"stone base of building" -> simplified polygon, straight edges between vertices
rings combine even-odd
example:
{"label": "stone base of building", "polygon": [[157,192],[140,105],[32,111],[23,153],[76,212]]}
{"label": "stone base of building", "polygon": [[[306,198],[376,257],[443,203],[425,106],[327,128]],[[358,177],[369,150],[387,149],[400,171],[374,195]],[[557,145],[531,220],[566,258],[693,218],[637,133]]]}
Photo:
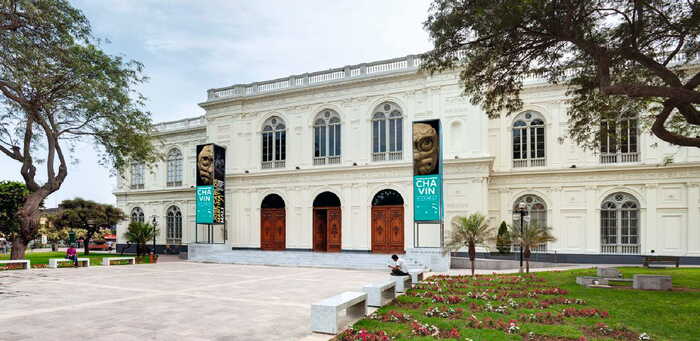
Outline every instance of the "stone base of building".
{"label": "stone base of building", "polygon": [[[156,254],[173,254],[188,253],[188,245],[172,245],[156,244]],[[117,244],[116,249],[116,253],[136,253],[136,244]],[[149,251],[153,248],[153,244],[146,244]]]}
{"label": "stone base of building", "polygon": [[[588,264],[618,264],[643,265],[643,255],[620,255],[598,254],[538,253],[533,253],[530,258],[531,268],[534,262],[555,263]],[[502,254],[477,253],[477,258],[491,260],[503,260],[518,261],[519,257],[518,253]],[[694,256],[680,256],[680,265],[700,265],[700,257]],[[458,252],[451,254],[456,257],[468,257],[467,252]]]}

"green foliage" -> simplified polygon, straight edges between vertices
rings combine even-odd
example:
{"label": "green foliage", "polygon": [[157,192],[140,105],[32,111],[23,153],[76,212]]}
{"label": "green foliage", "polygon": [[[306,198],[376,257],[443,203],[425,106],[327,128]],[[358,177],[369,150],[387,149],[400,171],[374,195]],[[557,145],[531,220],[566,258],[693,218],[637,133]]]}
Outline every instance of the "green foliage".
{"label": "green foliage", "polygon": [[[515,0],[434,0],[425,24],[435,48],[424,55],[423,66],[429,73],[459,69],[465,92],[473,104],[480,104],[490,118],[517,113],[524,107],[520,95],[525,79],[536,76],[567,87],[569,126],[572,140],[586,148],[597,149],[600,142],[600,120],[605,119],[618,120],[629,115],[642,117],[644,128],[663,140],[676,145],[700,147],[700,113],[696,107],[700,102],[700,73],[689,64],[695,63],[700,47],[700,3],[696,1],[653,0],[649,1],[621,0],[562,1],[556,0],[529,1]],[[614,134],[613,138],[623,138]]]}
{"label": "green foliage", "polygon": [[50,222],[55,231],[74,229],[76,228],[85,230],[84,238],[87,245],[92,238],[104,228],[109,228],[126,219],[126,215],[119,209],[109,204],[100,204],[93,201],[77,198],[63,201],[59,205],[60,211],[55,215],[50,217]]}
{"label": "green foliage", "polygon": [[497,240],[496,242],[499,253],[504,254],[509,252],[511,245],[511,241],[508,234],[508,224],[503,220],[499,227],[497,236]]}
{"label": "green foliage", "polygon": [[29,193],[28,189],[23,183],[11,181],[0,181],[0,235],[8,239],[13,239],[15,234],[19,231],[21,224],[17,214],[21,208],[26,197]]}
{"label": "green foliage", "polygon": [[143,223],[136,221],[132,221],[129,225],[127,230],[124,235],[124,236],[128,242],[133,243],[137,245],[137,254],[140,255],[145,247],[146,243],[152,239],[159,234],[159,230],[153,226],[147,223]]}
{"label": "green foliage", "polygon": [[445,245],[445,253],[456,251],[463,247],[468,247],[469,257],[472,261],[475,257],[475,246],[481,244],[493,239],[493,228],[489,227],[486,217],[480,213],[473,213],[467,217],[461,216],[456,218],[452,225],[449,238]]}
{"label": "green foliage", "polygon": [[[554,241],[557,239],[551,234],[552,228],[532,222],[533,223],[528,224],[521,230],[519,226],[511,225],[509,233],[510,238],[514,244],[520,244],[524,252],[523,256],[527,262],[531,255],[531,249],[539,245]],[[528,265],[528,273],[529,271],[529,263]]]}

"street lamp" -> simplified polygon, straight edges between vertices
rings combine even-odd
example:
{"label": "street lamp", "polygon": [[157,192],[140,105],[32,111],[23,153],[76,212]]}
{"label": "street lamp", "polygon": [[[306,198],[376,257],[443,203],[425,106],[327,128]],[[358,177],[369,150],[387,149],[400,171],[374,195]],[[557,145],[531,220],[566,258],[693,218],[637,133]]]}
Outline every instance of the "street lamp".
{"label": "street lamp", "polygon": [[157,218],[158,217],[154,215],[155,216],[152,216],[153,237],[153,246],[151,262],[152,263],[154,262],[156,253],[156,228],[158,223]]}
{"label": "street lamp", "polygon": [[[96,225],[96,220],[93,218],[89,218],[87,221],[88,227],[94,229],[95,223]],[[85,245],[85,239],[83,239],[83,245],[84,251],[85,253],[89,252],[88,247],[90,245]]]}
{"label": "street lamp", "polygon": [[522,274],[523,270],[523,253],[524,251],[523,242],[524,226],[523,228],[525,215],[527,215],[527,207],[525,202],[520,202],[518,205],[518,209],[520,217],[520,268],[519,270]]}

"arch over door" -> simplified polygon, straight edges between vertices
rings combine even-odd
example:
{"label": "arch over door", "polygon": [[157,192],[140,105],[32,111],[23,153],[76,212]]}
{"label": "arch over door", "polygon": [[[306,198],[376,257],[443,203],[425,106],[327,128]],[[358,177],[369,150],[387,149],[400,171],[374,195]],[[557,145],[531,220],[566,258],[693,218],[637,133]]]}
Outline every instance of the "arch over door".
{"label": "arch over door", "polygon": [[313,203],[313,250],[323,252],[339,252],[342,247],[341,243],[342,237],[342,215],[339,198],[334,194],[330,192],[323,192],[316,197]]}
{"label": "arch over door", "polygon": [[390,189],[386,189],[377,193],[373,199],[372,204],[372,226],[371,230],[372,242],[372,252],[377,253],[404,253],[404,204],[403,199],[399,193]]}
{"label": "arch over door", "polygon": [[261,250],[284,250],[286,241],[286,214],[284,201],[278,194],[270,194],[263,199],[261,206]]}

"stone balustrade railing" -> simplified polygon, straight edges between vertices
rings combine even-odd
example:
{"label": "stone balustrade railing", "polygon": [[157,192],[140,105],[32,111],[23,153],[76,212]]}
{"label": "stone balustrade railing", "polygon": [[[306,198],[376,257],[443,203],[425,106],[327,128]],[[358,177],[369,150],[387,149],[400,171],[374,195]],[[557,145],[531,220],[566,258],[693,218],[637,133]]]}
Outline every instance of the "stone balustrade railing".
{"label": "stone balustrade railing", "polygon": [[204,116],[199,116],[201,117],[190,118],[174,121],[159,123],[154,125],[155,131],[160,133],[164,132],[202,127],[206,124]]}

